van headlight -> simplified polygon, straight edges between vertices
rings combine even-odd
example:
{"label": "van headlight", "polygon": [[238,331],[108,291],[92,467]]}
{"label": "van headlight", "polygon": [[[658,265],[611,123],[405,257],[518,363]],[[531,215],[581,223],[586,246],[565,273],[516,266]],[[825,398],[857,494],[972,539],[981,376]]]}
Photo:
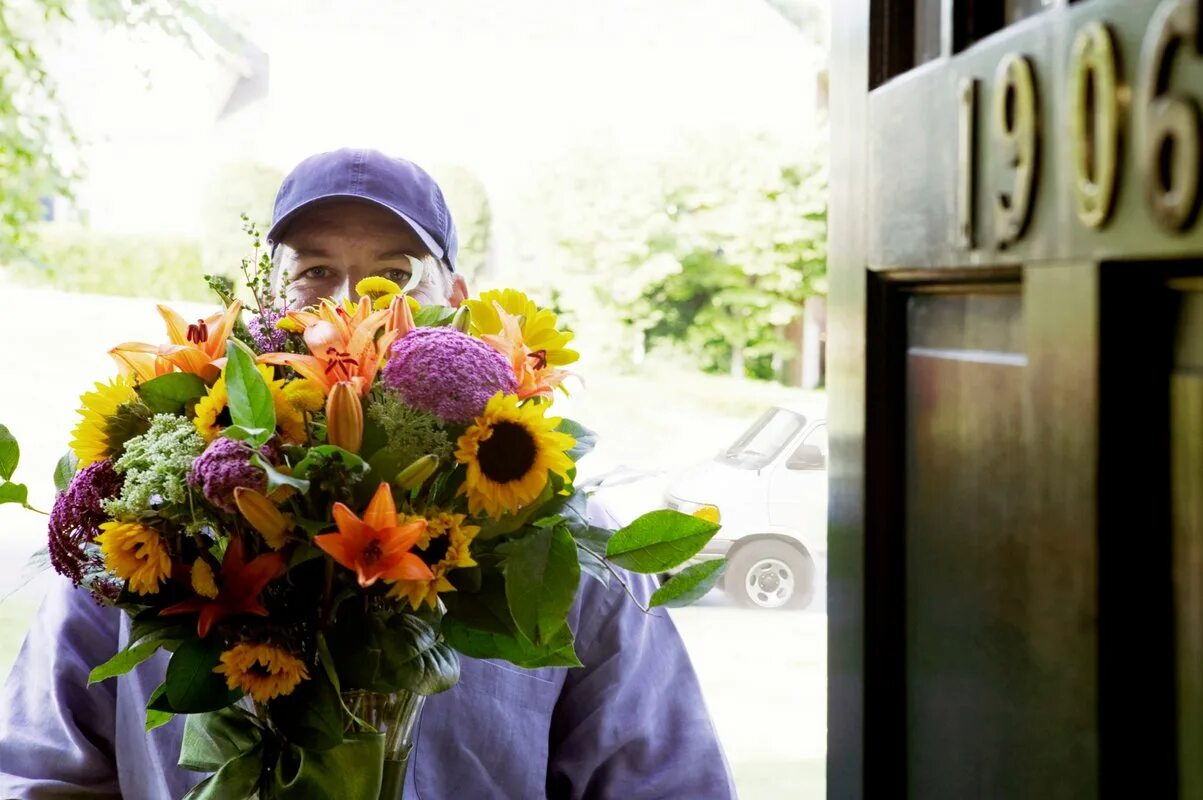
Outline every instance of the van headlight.
{"label": "van headlight", "polygon": [[667,498],[666,504],[669,509],[694,516],[717,524],[721,522],[721,512],[717,505],[686,501],[675,498]]}

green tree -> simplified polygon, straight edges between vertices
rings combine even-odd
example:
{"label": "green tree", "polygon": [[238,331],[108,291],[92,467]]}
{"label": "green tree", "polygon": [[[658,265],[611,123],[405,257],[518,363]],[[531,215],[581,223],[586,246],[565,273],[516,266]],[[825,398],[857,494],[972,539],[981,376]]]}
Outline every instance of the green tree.
{"label": "green tree", "polygon": [[682,352],[703,369],[764,378],[778,377],[781,363],[796,349],[785,337],[786,327],[800,315],[806,297],[826,292],[826,157],[822,145],[780,144],[765,136],[690,141],[676,157],[645,163],[616,163],[603,149],[575,155],[559,167],[539,190],[545,200],[539,214],[548,229],[542,235],[555,244],[555,253],[530,256],[549,260],[589,285],[609,317],[618,317],[628,334],[623,349],[637,361],[650,348],[665,347]]}
{"label": "green tree", "polygon": [[29,226],[44,216],[44,203],[56,197],[71,197],[71,188],[81,172],[74,163],[76,138],[72,126],[57,97],[55,81],[42,50],[63,27],[87,17],[107,26],[156,29],[166,35],[179,37],[195,48],[219,40],[220,23],[202,0],[0,0],[0,186],[0,256],[25,246],[32,234]]}

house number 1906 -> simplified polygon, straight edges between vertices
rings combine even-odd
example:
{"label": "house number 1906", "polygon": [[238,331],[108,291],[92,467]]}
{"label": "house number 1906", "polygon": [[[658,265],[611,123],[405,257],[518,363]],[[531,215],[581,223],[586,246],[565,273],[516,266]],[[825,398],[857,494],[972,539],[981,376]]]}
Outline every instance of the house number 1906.
{"label": "house number 1906", "polygon": [[[1154,221],[1166,231],[1185,231],[1195,223],[1200,203],[1200,141],[1201,117],[1198,102],[1169,85],[1175,59],[1199,57],[1199,0],[1165,0],[1154,12],[1142,44],[1133,106],[1134,150],[1146,205]],[[1127,111],[1118,44],[1109,25],[1093,20],[1076,32],[1069,63],[1067,101],[1073,202],[1077,217],[1086,228],[1102,229],[1112,217],[1120,180],[1120,166],[1126,150],[1124,120]],[[1031,60],[1015,53],[1005,57],[996,70],[986,151],[996,167],[994,172],[983,170],[996,188],[991,198],[994,241],[1002,249],[1024,237],[1036,194],[1041,133],[1037,80]],[[978,171],[973,168],[977,109],[976,80],[960,84],[960,157],[961,183],[958,189],[959,238],[963,246],[974,247],[976,220],[973,209]]]}

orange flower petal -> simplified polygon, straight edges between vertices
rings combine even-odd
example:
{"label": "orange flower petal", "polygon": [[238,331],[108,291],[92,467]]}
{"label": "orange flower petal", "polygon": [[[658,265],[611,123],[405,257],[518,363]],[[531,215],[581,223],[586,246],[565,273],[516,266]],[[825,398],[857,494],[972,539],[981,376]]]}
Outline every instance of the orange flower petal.
{"label": "orange flower petal", "polygon": [[374,536],[371,528],[343,503],[335,503],[332,511],[335,522],[340,532],[334,535],[340,535],[346,538],[354,548],[362,547]]}
{"label": "orange flower petal", "polygon": [[235,300],[226,310],[210,317],[206,322],[209,328],[209,336],[203,346],[211,361],[212,360],[225,354],[227,341],[234,328],[242,307],[241,301]]}
{"label": "orange flower petal", "polygon": [[396,527],[397,517],[395,505],[389,484],[385,482],[381,482],[366,510],[363,522],[369,527],[379,531]]}
{"label": "orange flower petal", "polygon": [[417,556],[411,553],[407,553],[400,557],[399,562],[394,568],[390,569],[386,577],[392,580],[432,580],[434,576],[429,567]]}
{"label": "orange flower petal", "polygon": [[334,382],[333,377],[325,372],[325,362],[313,356],[287,353],[271,353],[259,356],[258,363],[263,363],[290,367],[303,377],[310,379],[322,387],[324,393],[328,393]]}
{"label": "orange flower petal", "polygon": [[340,533],[316,535],[313,540],[314,544],[329,555],[338,563],[347,569],[354,569],[354,559],[348,551],[347,541]]}
{"label": "orange flower petal", "polygon": [[187,345],[189,342],[187,335],[189,324],[176,312],[163,304],[156,307],[166,324],[169,340],[176,345]]}

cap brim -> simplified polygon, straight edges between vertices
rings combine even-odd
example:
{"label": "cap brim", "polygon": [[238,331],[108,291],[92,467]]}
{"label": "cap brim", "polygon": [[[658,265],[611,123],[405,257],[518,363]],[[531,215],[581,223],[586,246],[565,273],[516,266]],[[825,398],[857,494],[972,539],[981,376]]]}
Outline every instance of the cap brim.
{"label": "cap brim", "polygon": [[433,256],[441,260],[445,260],[444,250],[425,229],[402,211],[376,199],[348,193],[333,193],[309,199],[290,209],[275,222],[268,232],[266,238],[272,251],[279,244],[280,238],[291,223],[301,212],[333,200],[355,200],[381,208],[392,213],[408,225],[413,232],[419,237]]}

